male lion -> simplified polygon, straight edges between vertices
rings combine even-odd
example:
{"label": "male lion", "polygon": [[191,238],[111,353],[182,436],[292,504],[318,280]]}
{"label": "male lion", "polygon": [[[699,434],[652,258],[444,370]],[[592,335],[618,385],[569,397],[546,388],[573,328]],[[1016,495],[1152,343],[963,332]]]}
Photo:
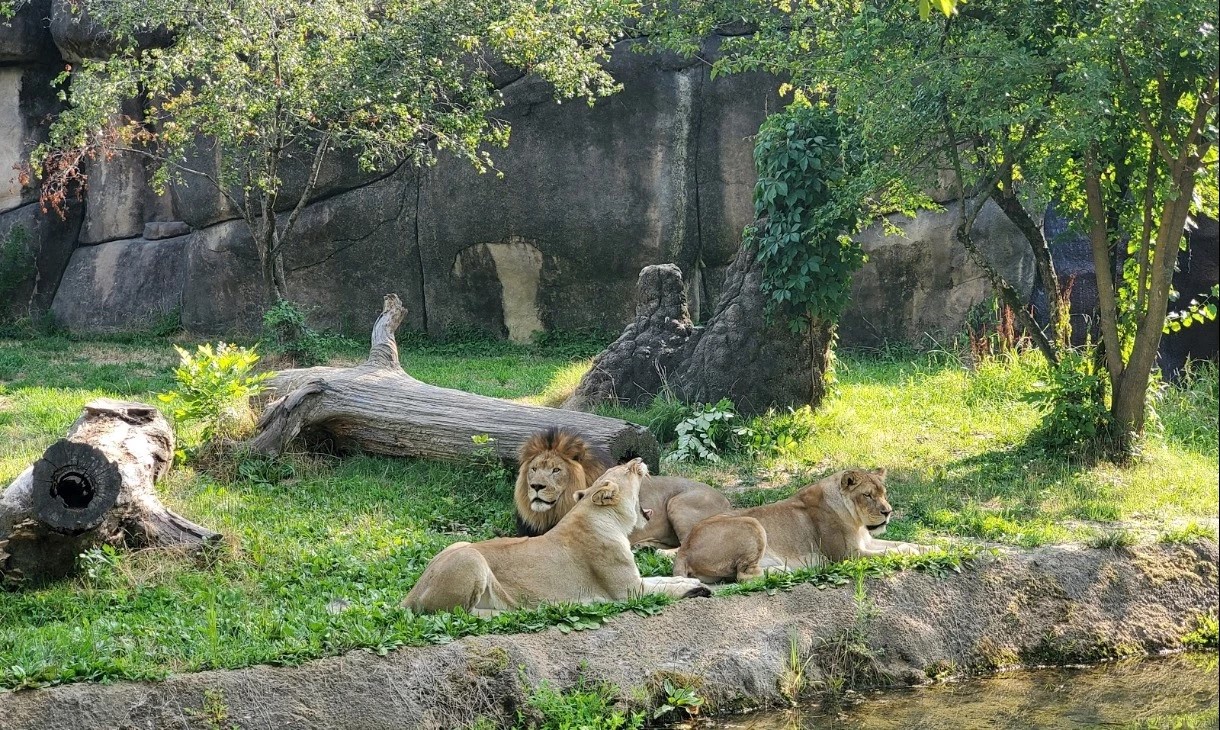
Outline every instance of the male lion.
{"label": "male lion", "polygon": [[696,525],[675,555],[673,570],[674,576],[695,577],[707,583],[758,577],[767,569],[787,569],[843,560],[850,557],[879,555],[889,552],[916,554],[932,549],[926,546],[875,539],[886,529],[892,510],[886,496],[884,468],[872,471],[852,469],[834,474],[802,489],[790,498],[774,503],[711,517]]}
{"label": "male lion", "polygon": [[[573,508],[577,491],[586,489],[613,464],[609,454],[593,448],[579,435],[561,429],[553,428],[535,434],[520,448],[520,465],[514,495],[519,536],[537,536],[551,529]],[[634,531],[629,538],[632,545],[665,548],[678,548],[692,527],[702,519],[728,511],[732,506],[723,495],[706,484],[679,477],[647,476],[643,481],[640,497],[642,506],[655,516],[644,528]]]}
{"label": "male lion", "polygon": [[501,611],[534,606],[543,602],[571,601],[576,602],[620,601],[646,593],[663,593],[679,598],[710,595],[710,591],[696,579],[676,577],[641,578],[627,538],[632,531],[643,527],[652,515],[639,504],[640,481],[647,476],[647,466],[638,458],[609,470],[589,488],[574,495],[575,506],[563,520],[546,534],[536,537],[498,538],[478,543],[458,542],[435,556],[402,603],[415,612],[445,611],[460,607],[477,615],[494,615]]}

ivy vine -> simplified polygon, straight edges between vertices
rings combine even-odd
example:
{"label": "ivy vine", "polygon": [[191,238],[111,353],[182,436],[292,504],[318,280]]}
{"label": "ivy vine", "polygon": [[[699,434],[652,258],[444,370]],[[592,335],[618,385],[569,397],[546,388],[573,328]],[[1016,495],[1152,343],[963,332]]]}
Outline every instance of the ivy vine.
{"label": "ivy vine", "polygon": [[834,324],[846,306],[852,275],[866,259],[861,249],[847,234],[854,231],[859,220],[860,204],[849,192],[853,168],[859,165],[846,144],[841,122],[833,110],[799,97],[783,111],[769,117],[760,128],[753,153],[758,177],[754,195],[756,226],[746,231],[757,245],[757,257],[763,268],[762,290],[768,295],[767,315],[781,314],[795,332],[805,331],[812,321]]}

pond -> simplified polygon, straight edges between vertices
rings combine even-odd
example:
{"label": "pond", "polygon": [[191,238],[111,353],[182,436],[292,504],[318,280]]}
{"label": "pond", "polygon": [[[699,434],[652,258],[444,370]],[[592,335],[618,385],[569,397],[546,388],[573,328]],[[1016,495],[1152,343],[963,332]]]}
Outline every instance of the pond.
{"label": "pond", "polygon": [[816,708],[756,713],[722,720],[714,726],[724,730],[948,730],[1042,728],[1069,730],[1092,728],[1202,729],[1219,727],[1217,662],[1216,654],[1199,654],[1106,664],[1080,669],[1044,669],[1012,671],[986,678],[913,689],[885,691],[869,695],[860,703],[838,713]]}

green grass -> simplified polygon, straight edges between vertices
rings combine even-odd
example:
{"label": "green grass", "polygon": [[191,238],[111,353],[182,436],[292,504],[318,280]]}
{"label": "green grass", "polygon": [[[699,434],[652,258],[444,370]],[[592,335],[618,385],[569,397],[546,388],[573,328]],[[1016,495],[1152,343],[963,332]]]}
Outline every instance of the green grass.
{"label": "green grass", "polygon": [[[116,678],[156,678],[171,672],[297,662],[361,647],[376,651],[437,642],[475,633],[593,628],[625,609],[653,614],[668,602],[654,596],[622,605],[548,607],[486,621],[459,614],[417,617],[397,606],[431,556],[455,539],[476,540],[511,531],[511,483],[502,472],[482,466],[363,457],[336,459],[298,457],[273,465],[249,463],[234,480],[217,479],[180,467],[160,487],[168,506],[226,535],[222,548],[195,559],[153,553],[90,553],[87,572],[73,582],[0,594],[0,688]],[[1216,368],[1197,369],[1184,388],[1170,388],[1159,395],[1159,419],[1135,467],[1082,463],[1024,445],[1039,416],[1020,396],[1038,376],[1037,361],[994,362],[971,372],[950,356],[841,356],[838,389],[812,418],[812,433],[781,456],[732,455],[719,465],[667,464],[665,471],[688,474],[728,489],[737,504],[754,504],[788,495],[805,482],[848,466],[887,466],[892,500],[900,514],[887,536],[950,543],[978,539],[1018,545],[1063,541],[1106,542],[1102,536],[1150,531],[1167,541],[1188,541],[1213,533],[1217,509]],[[0,341],[0,485],[10,482],[67,429],[87,400],[104,395],[146,400],[171,387],[176,356],[166,339],[79,341],[61,336]],[[528,348],[473,339],[439,344],[405,340],[401,353],[404,366],[420,380],[494,396],[556,404],[571,390],[597,344],[578,338]],[[796,580],[833,584],[849,566],[730,590],[781,590]],[[946,571],[970,546],[900,567]],[[364,344],[333,341],[332,362],[355,362],[363,356]],[[669,560],[646,551],[638,557],[645,574],[664,574]],[[622,412],[645,422],[657,413]],[[887,557],[869,571],[894,569]]]}

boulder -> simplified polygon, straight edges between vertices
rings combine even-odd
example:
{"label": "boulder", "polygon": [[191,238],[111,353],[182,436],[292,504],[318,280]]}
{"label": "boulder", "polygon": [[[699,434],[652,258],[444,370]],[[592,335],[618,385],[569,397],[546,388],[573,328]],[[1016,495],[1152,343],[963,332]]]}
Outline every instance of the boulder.
{"label": "boulder", "polygon": [[[384,291],[398,291],[408,309],[405,327],[423,330],[426,313],[423,301],[418,249],[413,234],[415,227],[416,171],[406,166],[389,177],[308,206],[298,220],[292,242],[284,249],[289,295],[311,310],[311,325],[362,336],[381,309]],[[183,323],[189,330],[209,333],[256,332],[267,304],[260,276],[258,258],[249,230],[243,221],[232,221],[205,228],[190,237],[183,296]]]}
{"label": "boulder", "polygon": [[[0,64],[35,63],[45,63],[60,60],[48,28],[48,20],[51,10],[51,0],[29,0],[17,10],[12,18],[5,20],[0,19]],[[5,107],[0,102],[0,112]]]}
{"label": "boulder", "polygon": [[37,200],[37,189],[29,184],[23,184],[18,168],[27,163],[31,149],[46,137],[45,119],[60,107],[51,84],[58,71],[53,66],[0,66],[0,213]]}
{"label": "boulder", "polygon": [[69,260],[81,223],[81,205],[71,205],[63,219],[54,213],[44,214],[37,203],[30,203],[0,214],[0,319],[38,317],[50,308],[62,274]]}
{"label": "boulder", "polygon": [[[943,211],[922,211],[914,218],[895,215],[890,220],[902,230],[904,235],[887,235],[879,222],[857,236],[869,260],[853,278],[850,304],[839,322],[839,342],[848,347],[877,347],[891,341],[922,345],[952,337],[962,330],[969,310],[990,296],[990,287],[982,270],[973,262],[955,236],[957,221],[956,203],[951,201]],[[988,255],[990,263],[1027,299],[1032,291],[1035,275],[1034,259],[1027,240],[994,203],[988,201],[974,224],[973,234],[979,248]]]}
{"label": "boulder", "polygon": [[117,241],[75,249],[61,280],[51,310],[56,320],[74,331],[87,332],[129,331],[155,326],[168,317],[176,317],[180,306],[185,271],[184,262],[189,236],[149,242],[141,238]]}
{"label": "boulder", "polygon": [[[77,64],[84,59],[103,59],[113,54],[117,48],[117,42],[113,36],[98,25],[84,8],[83,4],[75,0],[50,0],[49,30],[55,44],[64,60]],[[141,48],[168,46],[172,38],[164,27],[139,32],[136,38]]]}

